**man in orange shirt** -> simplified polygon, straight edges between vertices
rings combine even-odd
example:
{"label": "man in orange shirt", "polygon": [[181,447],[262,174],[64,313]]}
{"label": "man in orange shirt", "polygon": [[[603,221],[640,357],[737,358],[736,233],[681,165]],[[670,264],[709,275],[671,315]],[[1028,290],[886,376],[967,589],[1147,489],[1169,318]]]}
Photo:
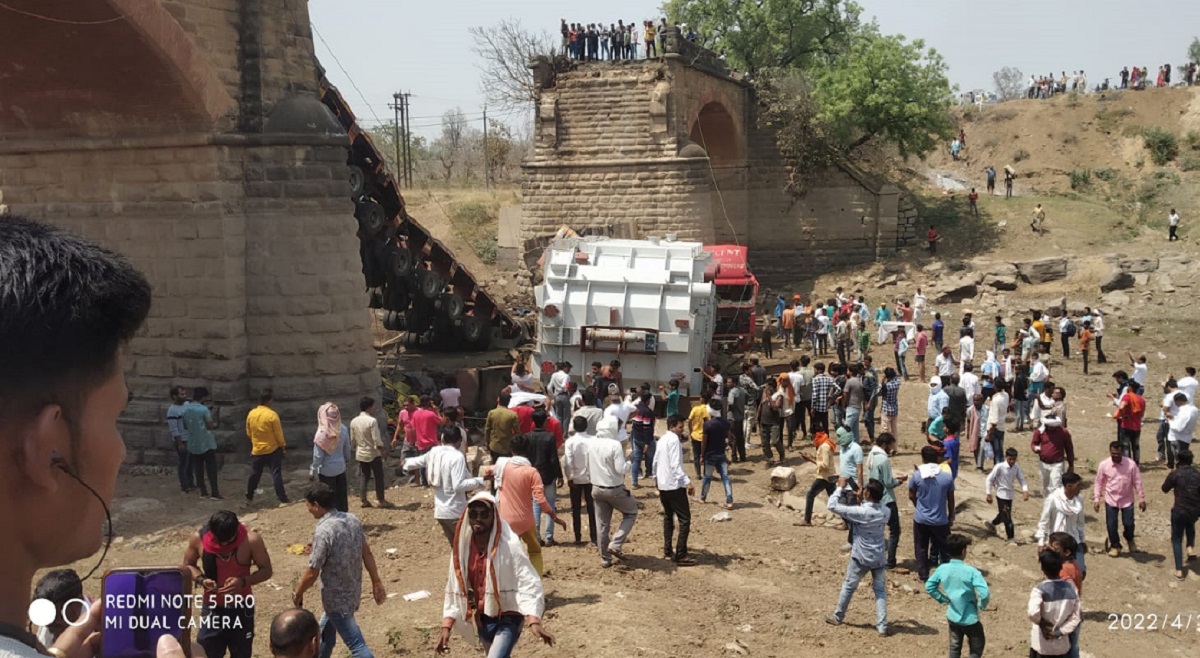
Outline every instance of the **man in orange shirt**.
{"label": "man in orange shirt", "polygon": [[1088,365],[1090,345],[1094,336],[1091,330],[1091,321],[1089,320],[1083,322],[1083,326],[1079,334],[1079,341],[1083,366],[1083,373],[1088,375]]}
{"label": "man in orange shirt", "polygon": [[527,457],[529,449],[529,437],[523,433],[511,438],[512,458],[499,461],[497,465],[485,468],[483,478],[495,478],[498,489],[498,499],[501,517],[525,544],[530,558],[539,576],[543,574],[542,546],[538,540],[534,520],[533,501],[537,502],[543,514],[548,514],[557,525],[566,530],[566,522],[559,517],[545,495],[541,474],[533,467]]}

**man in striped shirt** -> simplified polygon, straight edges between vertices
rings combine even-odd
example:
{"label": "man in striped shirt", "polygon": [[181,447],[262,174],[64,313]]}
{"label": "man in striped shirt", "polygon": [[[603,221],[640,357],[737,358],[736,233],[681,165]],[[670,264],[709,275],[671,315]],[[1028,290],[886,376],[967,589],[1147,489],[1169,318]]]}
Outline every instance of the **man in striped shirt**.
{"label": "man in striped shirt", "polygon": [[825,373],[825,363],[815,363],[814,369],[816,373],[812,382],[812,400],[811,404],[812,416],[812,432],[821,431],[828,433],[828,414],[831,401],[841,392],[834,379]]}

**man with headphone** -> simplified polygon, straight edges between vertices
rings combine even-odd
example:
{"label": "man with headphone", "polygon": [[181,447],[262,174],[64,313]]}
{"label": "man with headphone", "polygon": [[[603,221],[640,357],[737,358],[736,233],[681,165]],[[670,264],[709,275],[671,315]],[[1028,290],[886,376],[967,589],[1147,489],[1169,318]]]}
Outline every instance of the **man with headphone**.
{"label": "man with headphone", "polygon": [[[0,658],[43,656],[37,640],[26,632],[32,579],[36,571],[85,559],[112,540],[111,523],[106,540],[103,528],[126,450],[116,422],[130,400],[124,379],[123,348],[147,318],[152,294],[147,279],[122,257],[63,230],[18,216],[0,220],[0,373],[0,500],[0,525],[11,530],[0,535]],[[88,624],[67,629],[47,651],[57,658],[92,658],[99,644],[85,642],[103,623],[97,602]],[[183,658],[179,644],[167,635],[159,645],[159,656]],[[82,580],[87,580],[100,566],[99,562]]]}

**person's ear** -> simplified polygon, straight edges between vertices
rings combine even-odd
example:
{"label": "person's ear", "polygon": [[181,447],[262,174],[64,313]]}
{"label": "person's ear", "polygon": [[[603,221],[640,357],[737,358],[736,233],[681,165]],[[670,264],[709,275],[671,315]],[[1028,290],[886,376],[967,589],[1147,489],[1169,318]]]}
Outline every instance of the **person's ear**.
{"label": "person's ear", "polygon": [[63,408],[58,405],[46,405],[20,429],[20,451],[17,461],[18,469],[23,476],[37,488],[52,490],[57,489],[60,472],[60,464],[64,463],[59,455],[66,452],[70,442],[69,430]]}
{"label": "person's ear", "polygon": [[320,642],[320,632],[311,638],[304,654],[304,658],[314,658],[318,655]]}

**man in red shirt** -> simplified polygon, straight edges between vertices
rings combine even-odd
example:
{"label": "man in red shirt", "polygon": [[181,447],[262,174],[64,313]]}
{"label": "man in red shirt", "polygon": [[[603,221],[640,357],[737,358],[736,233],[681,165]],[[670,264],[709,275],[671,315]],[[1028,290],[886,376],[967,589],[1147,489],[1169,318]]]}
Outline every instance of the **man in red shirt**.
{"label": "man in red shirt", "polygon": [[972,188],[968,196],[969,206],[972,213],[975,217],[979,217],[979,213],[977,204],[979,196],[975,189],[976,188]]}
{"label": "man in red shirt", "polygon": [[927,233],[928,250],[931,255],[936,255],[936,245],[941,239],[936,229],[931,225]]}
{"label": "man in red shirt", "polygon": [[1114,373],[1114,378],[1119,382],[1126,381],[1124,392],[1117,402],[1118,407],[1113,416],[1117,422],[1117,436],[1123,454],[1132,459],[1135,464],[1140,464],[1140,435],[1146,404],[1144,398],[1136,391],[1136,384],[1132,383],[1124,372]]}
{"label": "man in red shirt", "polygon": [[518,433],[527,433],[533,430],[534,426],[533,416],[534,408],[529,404],[521,404],[511,409],[518,415]]}
{"label": "man in red shirt", "polygon": [[[441,424],[441,416],[435,408],[431,396],[425,395],[420,398],[418,407],[411,415],[411,422],[415,436],[414,443],[418,455],[424,454],[439,444],[438,437],[438,431]],[[429,486],[426,469],[420,469],[421,486]]]}

